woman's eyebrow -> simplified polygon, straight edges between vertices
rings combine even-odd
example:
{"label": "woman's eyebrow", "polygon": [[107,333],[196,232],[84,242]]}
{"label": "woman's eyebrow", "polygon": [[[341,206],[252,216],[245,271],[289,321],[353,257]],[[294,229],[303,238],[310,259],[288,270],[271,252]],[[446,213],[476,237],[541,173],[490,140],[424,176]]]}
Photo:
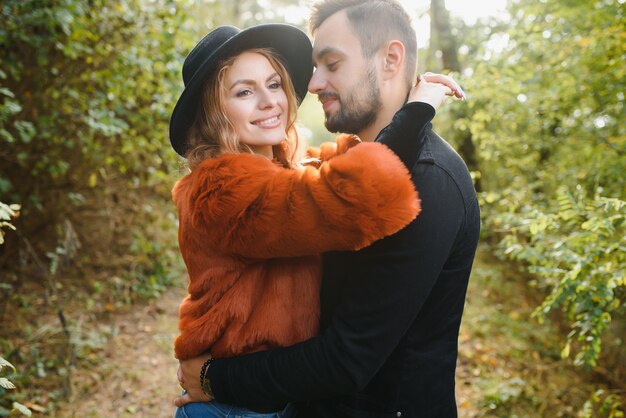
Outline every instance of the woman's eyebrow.
{"label": "woman's eyebrow", "polygon": [[[240,79],[233,82],[233,84],[228,88],[231,89],[235,87],[235,86],[239,84],[253,85],[257,82],[256,81],[251,79]],[[278,76],[279,76],[277,72],[273,72],[268,78],[267,76],[266,82]]]}

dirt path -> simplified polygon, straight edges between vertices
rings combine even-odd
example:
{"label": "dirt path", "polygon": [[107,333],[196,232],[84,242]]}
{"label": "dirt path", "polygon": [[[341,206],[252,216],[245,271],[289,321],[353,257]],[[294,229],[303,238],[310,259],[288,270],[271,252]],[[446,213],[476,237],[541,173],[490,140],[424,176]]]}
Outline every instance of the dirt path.
{"label": "dirt path", "polygon": [[111,418],[142,417],[149,418],[173,417],[172,401],[179,391],[176,376],[177,362],[173,356],[172,342],[177,334],[177,308],[186,291],[182,286],[169,289],[162,297],[147,304],[134,307],[132,311],[115,316],[110,325],[116,332],[107,345],[104,356],[99,363],[97,369],[76,371],[73,378],[75,394],[74,399],[61,411],[57,413],[59,418]]}

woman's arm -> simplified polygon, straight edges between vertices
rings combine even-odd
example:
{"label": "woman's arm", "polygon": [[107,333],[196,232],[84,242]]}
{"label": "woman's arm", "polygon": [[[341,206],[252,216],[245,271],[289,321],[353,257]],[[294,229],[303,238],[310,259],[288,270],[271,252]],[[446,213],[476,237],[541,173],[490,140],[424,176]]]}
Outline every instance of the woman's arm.
{"label": "woman's arm", "polygon": [[419,202],[408,172],[397,156],[382,144],[363,143],[321,165],[319,169],[311,167],[295,170],[281,168],[265,158],[248,154],[227,155],[205,162],[176,186],[173,193],[183,222],[187,223],[186,228],[204,232],[208,245],[225,253],[253,258],[267,258],[306,255],[333,250],[345,250],[365,247],[378,239],[396,232],[414,219],[419,210]]}

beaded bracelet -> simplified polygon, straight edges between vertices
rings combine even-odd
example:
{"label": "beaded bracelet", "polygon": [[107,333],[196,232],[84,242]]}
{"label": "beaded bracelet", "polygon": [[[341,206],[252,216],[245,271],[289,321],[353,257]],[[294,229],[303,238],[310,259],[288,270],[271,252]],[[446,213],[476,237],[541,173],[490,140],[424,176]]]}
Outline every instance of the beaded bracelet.
{"label": "beaded bracelet", "polygon": [[213,398],[213,394],[210,386],[210,382],[207,377],[207,371],[210,365],[213,363],[214,359],[212,356],[211,358],[207,359],[202,366],[200,373],[200,382],[202,390],[204,394]]}

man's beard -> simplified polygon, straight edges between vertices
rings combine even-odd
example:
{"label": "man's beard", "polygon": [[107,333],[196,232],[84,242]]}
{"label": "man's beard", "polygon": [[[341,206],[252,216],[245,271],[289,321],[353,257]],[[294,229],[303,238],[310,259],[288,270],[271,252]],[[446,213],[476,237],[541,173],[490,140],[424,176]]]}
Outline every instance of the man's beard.
{"label": "man's beard", "polygon": [[[339,100],[341,107],[334,115],[326,115],[325,126],[330,132],[338,132],[356,134],[368,127],[375,121],[382,104],[374,66],[372,64],[368,69],[366,76],[362,82],[356,84],[356,87],[343,98]],[[357,92],[362,89],[366,91],[360,96]]]}

